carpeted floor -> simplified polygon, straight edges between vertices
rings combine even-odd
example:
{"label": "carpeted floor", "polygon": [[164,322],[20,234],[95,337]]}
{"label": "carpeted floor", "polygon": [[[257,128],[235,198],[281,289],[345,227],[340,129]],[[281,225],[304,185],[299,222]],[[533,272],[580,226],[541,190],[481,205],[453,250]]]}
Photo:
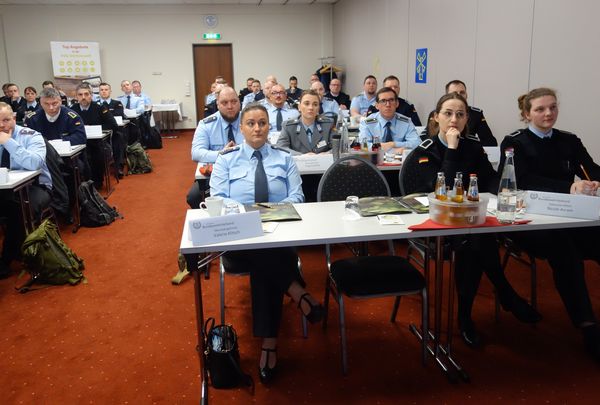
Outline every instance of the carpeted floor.
{"label": "carpeted floor", "polygon": [[[199,365],[196,350],[196,329],[192,279],[174,287],[170,282],[177,269],[177,254],[186,207],[185,196],[193,180],[194,163],[190,159],[191,132],[183,132],[178,139],[164,139],[164,149],[149,151],[155,168],[153,174],[126,176],[109,199],[126,217],[104,228],[82,228],[76,235],[63,226],[62,237],[85,261],[88,284],[47,288],[22,295],[13,290],[16,277],[0,281],[0,399],[3,404],[193,404],[199,401]],[[301,337],[300,317],[295,305],[286,301],[278,355],[280,371],[277,382],[268,388],[259,384],[256,371],[260,340],[251,337],[248,277],[227,277],[227,321],[232,323],[239,333],[243,368],[254,376],[257,385],[254,397],[246,389],[210,390],[211,402],[221,404],[343,403],[356,404],[437,403],[598,403],[600,376],[599,366],[584,355],[580,334],[571,326],[555,290],[547,263],[539,262],[539,304],[545,319],[535,327],[521,324],[505,312],[498,323],[493,318],[493,296],[488,281],[483,281],[473,317],[487,344],[480,350],[469,350],[457,339],[454,352],[471,376],[473,382],[450,385],[431,361],[423,368],[418,353],[419,345],[406,326],[419,320],[419,300],[410,298],[403,300],[396,325],[388,322],[393,300],[347,301],[349,356],[349,376],[341,376],[338,346],[337,305],[333,303],[329,329],[324,333],[320,326],[310,326],[308,340]],[[322,300],[325,272],[321,246],[300,250],[310,291]],[[214,266],[211,279],[203,283],[206,315],[218,317],[218,280]],[[587,263],[587,276],[594,306],[600,312],[600,267],[594,263]],[[523,266],[512,264],[507,274],[519,291],[528,297],[528,273]]]}

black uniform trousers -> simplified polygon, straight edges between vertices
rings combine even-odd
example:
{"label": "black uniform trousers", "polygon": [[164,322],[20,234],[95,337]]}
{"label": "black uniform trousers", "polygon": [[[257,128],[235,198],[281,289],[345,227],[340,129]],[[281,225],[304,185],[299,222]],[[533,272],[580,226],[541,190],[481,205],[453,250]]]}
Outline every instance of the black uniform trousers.
{"label": "black uniform trousers", "polygon": [[470,317],[473,303],[478,290],[482,274],[486,274],[498,292],[501,302],[506,302],[516,296],[517,294],[506,278],[501,265],[498,242],[495,234],[482,234],[480,235],[458,236],[449,238],[456,253],[455,274],[459,308],[459,317]]}
{"label": "black uniform trousers", "polygon": [[227,271],[233,273],[250,273],[250,280],[252,304],[253,328],[254,337],[272,338],[277,337],[280,326],[282,313],[283,297],[293,281],[298,281],[301,285],[305,285],[298,270],[298,257],[295,248],[274,248],[257,250],[227,252],[222,257],[223,263]]}
{"label": "black uniform trousers", "polygon": [[[2,216],[6,216],[6,231],[3,244],[2,260],[5,264],[9,265],[12,260],[19,259],[21,255],[21,246],[25,239],[25,231],[23,224],[20,202],[17,195],[11,190],[3,190],[0,194],[0,212]],[[29,187],[28,193],[34,218],[40,218],[42,210],[51,204],[51,191],[44,186],[38,184],[34,184]]]}
{"label": "black uniform trousers", "polygon": [[580,327],[583,323],[596,321],[589,296],[585,279],[584,260],[591,259],[600,263],[600,250],[597,245],[600,238],[600,228],[596,227],[559,230],[520,232],[510,235],[519,247],[542,259],[547,259],[552,269],[555,285],[571,320],[576,327]]}

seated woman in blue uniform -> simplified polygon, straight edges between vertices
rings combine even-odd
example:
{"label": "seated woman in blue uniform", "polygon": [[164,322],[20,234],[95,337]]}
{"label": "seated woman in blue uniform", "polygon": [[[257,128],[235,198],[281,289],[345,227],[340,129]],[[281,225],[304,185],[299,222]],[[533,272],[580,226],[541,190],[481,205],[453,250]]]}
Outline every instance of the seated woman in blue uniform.
{"label": "seated woman in blue uniform", "polygon": [[[438,172],[444,172],[447,186],[452,187],[457,172],[461,172],[466,176],[477,174],[479,191],[497,193],[499,178],[485,155],[478,138],[467,134],[468,106],[466,99],[457,93],[450,93],[440,97],[433,116],[437,125],[436,135],[422,142],[412,153],[417,155],[410,160],[418,165],[417,169],[409,171],[415,175],[416,189],[410,192],[430,192],[434,190]],[[501,267],[497,239],[492,233],[481,235],[457,236],[450,239],[456,254],[456,286],[458,294],[458,321],[462,339],[470,348],[479,345],[480,339],[471,317],[472,306],[480,283],[482,272],[486,274],[498,292],[502,308],[511,312],[522,322],[531,323],[539,321],[542,317],[529,304],[516,293],[506,278]]]}
{"label": "seated woman in blue uniform", "polygon": [[[555,91],[548,88],[537,88],[519,97],[518,104],[523,122],[527,123],[527,128],[516,131],[505,137],[501,145],[501,151],[511,147],[514,152],[515,171],[518,187],[522,189],[577,194],[590,194],[595,195],[600,185],[600,166],[596,164],[580,140],[575,134],[555,128],[559,109]],[[581,330],[585,349],[595,361],[600,361],[600,328],[591,304],[585,278],[584,260],[591,259],[600,263],[600,251],[597,246],[600,235],[600,227],[584,227],[586,228],[551,230],[515,233],[513,237],[520,247],[539,257],[547,259],[553,271],[554,282],[573,325]],[[504,159],[499,163],[502,169]]]}
{"label": "seated woman in blue uniform", "polygon": [[[269,117],[265,107],[257,103],[250,103],[241,113],[240,126],[246,142],[220,154],[215,162],[210,181],[211,196],[219,196],[245,204],[251,204],[255,202],[279,202],[300,203],[304,201],[299,173],[291,155],[287,152],[267,143],[269,131]],[[233,272],[237,271],[250,272],[253,324],[253,332],[255,336],[263,338],[259,368],[260,382],[267,383],[273,379],[276,369],[276,356],[277,338],[281,320],[283,295],[287,293],[298,303],[298,307],[311,323],[320,322],[324,313],[323,307],[304,289],[304,283],[297,267],[298,257],[294,248],[275,248],[267,249],[226,253],[223,257],[225,268]]]}

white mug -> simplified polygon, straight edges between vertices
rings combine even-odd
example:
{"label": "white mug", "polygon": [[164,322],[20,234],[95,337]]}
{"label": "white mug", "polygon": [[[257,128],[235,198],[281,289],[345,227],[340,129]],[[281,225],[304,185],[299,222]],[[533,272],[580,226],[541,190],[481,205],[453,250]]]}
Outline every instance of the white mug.
{"label": "white mug", "polygon": [[1,167],[3,168],[0,168],[0,184],[3,184],[8,183],[8,177],[9,169],[5,167]]}
{"label": "white mug", "polygon": [[222,211],[223,203],[223,197],[206,197],[204,202],[200,202],[200,208],[208,211],[209,216],[213,217],[220,216]]}

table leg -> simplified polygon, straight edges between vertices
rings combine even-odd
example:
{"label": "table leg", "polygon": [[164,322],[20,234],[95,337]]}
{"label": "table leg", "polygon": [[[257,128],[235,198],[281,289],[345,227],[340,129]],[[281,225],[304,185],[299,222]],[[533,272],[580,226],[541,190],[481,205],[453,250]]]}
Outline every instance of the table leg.
{"label": "table leg", "polygon": [[23,226],[25,231],[26,235],[32,232],[35,228],[34,218],[29,197],[28,187],[30,183],[29,183],[20,187],[14,191],[18,192],[22,217]]}
{"label": "table leg", "polygon": [[105,147],[109,148],[112,152],[112,147],[108,139],[113,135],[99,141],[104,143],[101,148],[103,156],[104,168],[104,179],[106,190],[106,194],[103,199],[107,199],[111,195],[114,190],[112,186],[110,172],[110,164],[111,164],[109,156],[105,151]]}
{"label": "table leg", "polygon": [[78,190],[81,183],[81,175],[77,161],[76,163],[77,158],[70,159],[73,172],[74,194],[74,207],[73,212],[74,226],[72,230],[73,233],[76,233],[81,226],[80,211],[80,206],[79,195]]}

